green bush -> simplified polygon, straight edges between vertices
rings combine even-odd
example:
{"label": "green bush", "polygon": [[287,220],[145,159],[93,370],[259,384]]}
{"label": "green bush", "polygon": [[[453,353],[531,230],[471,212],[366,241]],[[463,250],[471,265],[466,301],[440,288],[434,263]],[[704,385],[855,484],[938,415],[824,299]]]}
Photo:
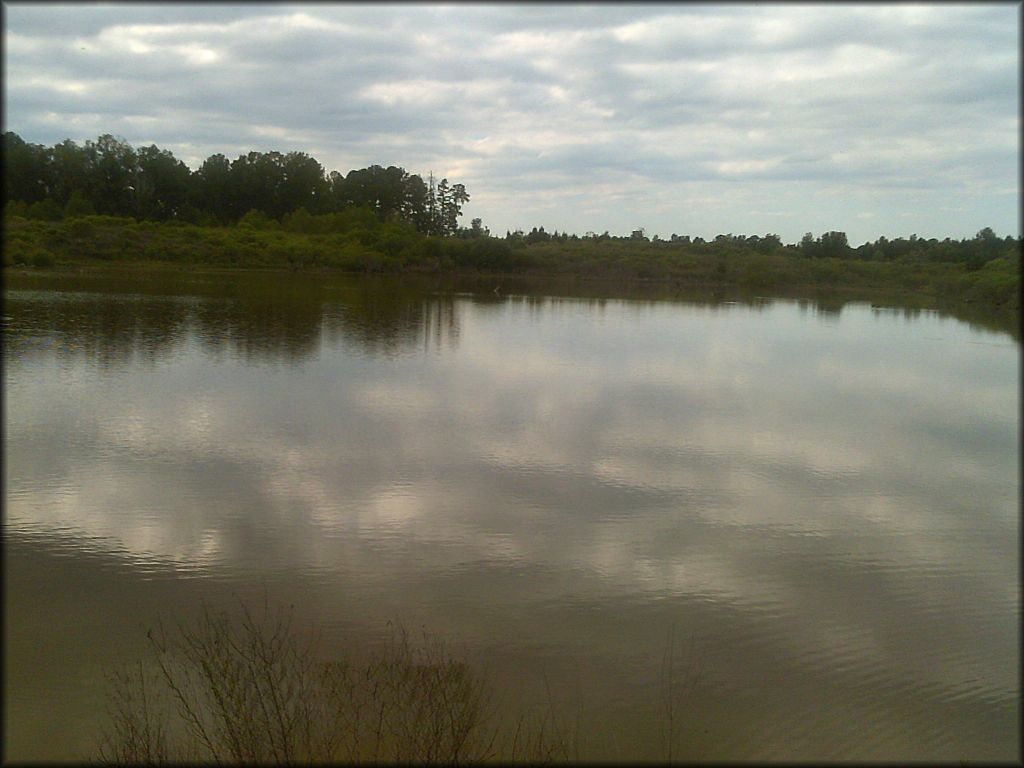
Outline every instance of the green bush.
{"label": "green bush", "polygon": [[505,242],[494,238],[480,237],[470,241],[472,243],[469,249],[469,259],[478,269],[498,271],[523,271],[524,257],[520,254],[513,255],[513,249]]}
{"label": "green bush", "polygon": [[818,259],[810,262],[814,279],[818,282],[827,285],[832,285],[837,283],[841,280],[843,268],[841,261],[830,257]]}
{"label": "green bush", "polygon": [[53,255],[45,251],[39,250],[30,257],[30,262],[33,267],[40,268],[49,268],[54,266],[55,262]]}
{"label": "green bush", "polygon": [[276,227],[278,223],[271,219],[263,212],[259,210],[253,209],[243,215],[238,223],[239,227],[254,229],[270,229]]}
{"label": "green bush", "polygon": [[66,230],[71,237],[79,239],[90,238],[95,237],[95,226],[92,221],[84,218],[75,218],[67,222],[66,226]]}
{"label": "green bush", "polygon": [[68,232],[62,227],[55,227],[47,229],[42,239],[47,248],[54,250],[61,250],[69,243],[70,239]]}
{"label": "green bush", "polygon": [[333,214],[330,226],[330,231],[341,232],[359,228],[372,231],[380,226],[380,222],[373,210],[365,207],[357,207],[355,208],[348,208],[338,213]]}
{"label": "green bush", "polygon": [[27,214],[29,218],[44,221],[58,221],[62,219],[63,215],[63,210],[54,200],[48,198],[34,203],[28,207]]}
{"label": "green bush", "polygon": [[28,218],[28,204],[20,200],[11,200],[6,203],[4,211],[5,218],[13,217]]}
{"label": "green bush", "polygon": [[[752,288],[767,288],[775,284],[775,273],[771,257],[761,254],[755,254],[748,258],[742,268],[739,280],[740,284]],[[815,264],[816,277],[819,281],[828,282],[829,275],[835,275],[835,269],[829,264]]]}
{"label": "green bush", "polygon": [[96,212],[92,203],[80,191],[76,190],[71,196],[64,208],[63,214],[65,219],[78,218],[78,217],[94,215]]}
{"label": "green bush", "polygon": [[291,232],[303,234],[313,234],[325,231],[328,225],[326,217],[318,216],[313,216],[310,212],[305,209],[299,209],[286,215],[282,218],[281,225],[282,229]]}

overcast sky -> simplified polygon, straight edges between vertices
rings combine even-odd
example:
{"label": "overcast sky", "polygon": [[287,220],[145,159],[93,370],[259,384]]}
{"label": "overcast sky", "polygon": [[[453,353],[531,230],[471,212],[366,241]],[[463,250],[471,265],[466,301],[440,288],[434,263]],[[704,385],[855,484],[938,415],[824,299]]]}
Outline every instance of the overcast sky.
{"label": "overcast sky", "polygon": [[43,145],[113,133],[137,147],[154,143],[196,168],[212,153],[235,157],[250,150],[307,151],[330,171],[388,164],[464,183],[471,196],[463,223],[478,215],[496,235],[514,228],[625,233],[642,226],[650,236],[776,233],[793,243],[807,231],[845,230],[854,245],[884,236],[968,237],[988,225],[1001,235],[1020,233],[1020,4],[925,5],[457,4],[64,4],[4,2],[4,128]]}

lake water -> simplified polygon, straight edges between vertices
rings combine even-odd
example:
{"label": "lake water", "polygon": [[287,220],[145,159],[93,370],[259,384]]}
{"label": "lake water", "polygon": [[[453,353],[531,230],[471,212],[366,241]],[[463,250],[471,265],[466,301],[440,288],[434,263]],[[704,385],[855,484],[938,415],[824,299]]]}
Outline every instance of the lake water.
{"label": "lake water", "polygon": [[374,644],[392,619],[448,637],[510,697],[526,707],[546,697],[578,723],[579,759],[666,759],[668,743],[665,656],[670,647],[684,681],[673,686],[672,758],[683,760],[1016,760],[1020,758],[1019,337],[933,312],[793,300],[617,300],[518,294],[509,286],[460,294],[383,280],[198,274],[142,280],[88,278],[9,279],[4,301],[4,743],[6,759],[77,759],[93,754],[104,715],[103,670],[144,655],[146,626],[263,594],[323,627],[327,643]]}

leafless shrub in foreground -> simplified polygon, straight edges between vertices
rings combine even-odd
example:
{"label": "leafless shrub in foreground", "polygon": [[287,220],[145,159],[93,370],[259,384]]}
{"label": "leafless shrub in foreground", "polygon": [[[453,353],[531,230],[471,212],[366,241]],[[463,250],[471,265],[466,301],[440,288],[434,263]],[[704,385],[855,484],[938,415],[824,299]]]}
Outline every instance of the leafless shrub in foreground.
{"label": "leafless shrub in foreground", "polygon": [[290,611],[271,616],[266,606],[257,618],[243,605],[240,621],[204,608],[201,618],[168,633],[162,624],[148,635],[154,658],[151,667],[139,664],[114,673],[107,680],[109,722],[100,749],[101,762],[117,764],[155,764],[182,761],[237,764],[390,763],[402,762],[455,764],[500,759],[548,762],[569,757],[572,738],[555,719],[552,705],[537,725],[524,726],[526,719],[520,717],[510,743],[501,739],[490,684],[466,664],[454,658],[443,642],[425,632],[415,639],[402,626],[394,625],[388,648],[359,664],[348,657],[325,663],[317,660],[317,637],[301,641]]}

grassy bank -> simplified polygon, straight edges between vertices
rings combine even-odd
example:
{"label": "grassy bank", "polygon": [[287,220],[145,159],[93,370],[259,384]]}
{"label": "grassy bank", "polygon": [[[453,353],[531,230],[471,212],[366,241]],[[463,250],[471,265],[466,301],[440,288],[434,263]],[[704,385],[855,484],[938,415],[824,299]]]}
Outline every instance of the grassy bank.
{"label": "grassy bank", "polygon": [[765,252],[724,243],[572,239],[528,243],[488,237],[442,238],[424,236],[402,222],[379,222],[370,212],[357,209],[329,217],[299,217],[281,222],[255,218],[231,227],[209,227],[98,216],[49,221],[13,216],[5,217],[4,266],[49,269],[70,265],[127,264],[159,264],[310,271],[332,270],[368,274],[479,275],[611,280],[621,284],[654,283],[677,289],[709,287],[790,294],[851,291],[917,295],[948,303],[975,303],[1013,314],[1019,311],[1020,255],[1010,250],[979,264],[928,260],[910,255],[891,261],[828,257],[809,258],[797,247],[780,245]]}

